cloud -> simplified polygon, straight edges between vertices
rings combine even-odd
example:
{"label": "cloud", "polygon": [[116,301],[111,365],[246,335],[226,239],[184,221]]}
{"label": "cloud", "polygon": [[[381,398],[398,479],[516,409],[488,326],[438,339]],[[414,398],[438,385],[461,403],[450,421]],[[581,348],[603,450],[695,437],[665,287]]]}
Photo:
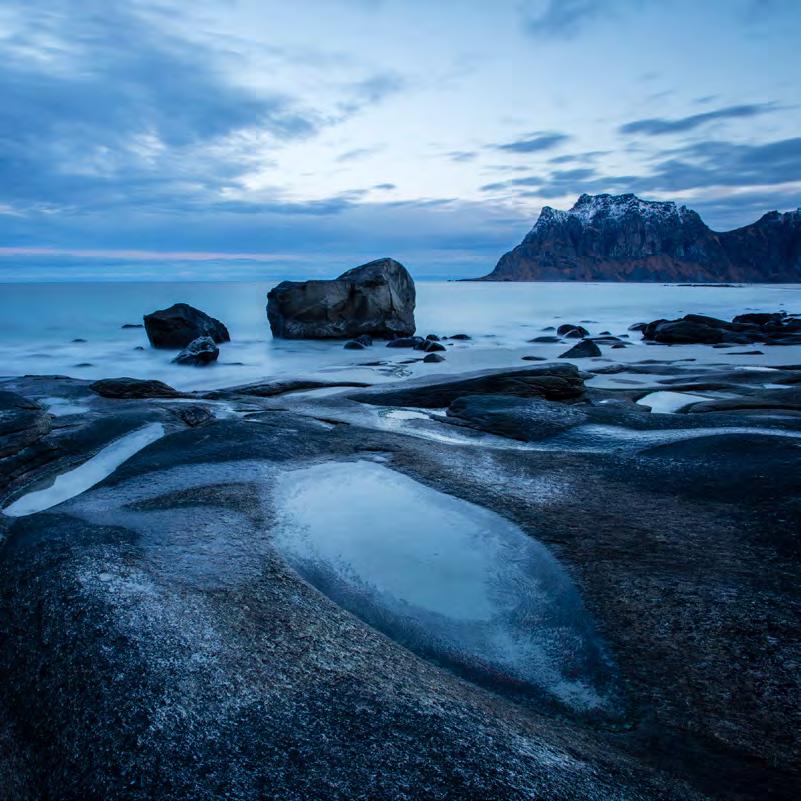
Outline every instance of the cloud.
{"label": "cloud", "polygon": [[526,18],[526,27],[529,33],[536,36],[551,38],[573,38],[583,29],[602,14],[605,4],[602,0],[548,0],[545,4],[539,3],[537,12],[527,9]]}
{"label": "cloud", "polygon": [[747,104],[731,106],[676,119],[650,118],[633,121],[620,126],[619,132],[626,135],[635,134],[642,134],[653,136],[681,133],[693,130],[714,121],[732,119],[751,118],[779,110],[781,107],[774,103],[764,103],[760,104]]}
{"label": "cloud", "polygon": [[522,154],[545,151],[553,149],[570,139],[569,135],[559,132],[537,132],[529,135],[525,138],[507,143],[495,145],[494,148],[502,151]]}
{"label": "cloud", "polygon": [[374,146],[358,148],[346,151],[337,156],[335,160],[341,163],[355,161],[362,159],[379,152],[383,150],[383,146]]}
{"label": "cloud", "polygon": [[478,155],[475,151],[459,150],[455,151],[451,151],[446,154],[448,159],[457,163],[463,163],[473,161]]}
{"label": "cloud", "polygon": [[165,204],[216,195],[235,184],[265,145],[313,137],[321,123],[319,115],[284,94],[255,93],[232,81],[222,55],[169,33],[146,15],[139,4],[85,0],[47,0],[36,5],[7,3],[15,26],[0,42],[0,81],[4,88],[0,114],[0,200],[18,209],[48,207],[73,210],[122,204]]}
{"label": "cloud", "polygon": [[653,0],[529,0],[523,4],[522,9],[525,30],[531,35],[543,39],[560,39],[565,40],[575,38],[594,23],[616,17],[629,10],[636,10]]}

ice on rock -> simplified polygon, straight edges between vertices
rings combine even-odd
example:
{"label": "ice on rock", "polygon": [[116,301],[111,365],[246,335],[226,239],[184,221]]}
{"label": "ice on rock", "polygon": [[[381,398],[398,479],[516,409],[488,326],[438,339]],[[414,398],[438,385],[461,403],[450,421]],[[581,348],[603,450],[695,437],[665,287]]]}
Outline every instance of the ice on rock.
{"label": "ice on rock", "polygon": [[134,431],[112,442],[81,465],[57,476],[50,486],[25,494],[3,509],[4,514],[14,517],[24,516],[45,510],[76,496],[100,482],[134,454],[164,435],[164,427],[159,423],[152,423]]}
{"label": "ice on rock", "polygon": [[497,514],[425,486],[396,471],[371,461],[323,463],[281,474],[273,488],[279,517],[275,545],[302,576],[341,606],[411,650],[480,683],[545,700],[578,713],[613,716],[620,710],[611,665],[576,589],[564,569],[543,545]]}

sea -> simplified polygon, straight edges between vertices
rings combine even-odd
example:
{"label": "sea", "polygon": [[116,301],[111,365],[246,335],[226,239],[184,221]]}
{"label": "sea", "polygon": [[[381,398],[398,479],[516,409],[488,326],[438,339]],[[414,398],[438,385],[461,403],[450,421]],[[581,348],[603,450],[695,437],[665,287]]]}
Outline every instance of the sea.
{"label": "sea", "polygon": [[[580,323],[594,335],[607,331],[625,336],[632,346],[603,354],[619,361],[636,361],[669,353],[672,358],[690,357],[731,364],[770,365],[801,361],[799,348],[767,347],[763,355],[745,357],[703,346],[648,347],[638,333],[627,330],[634,323],[698,312],[724,318],[748,311],[801,311],[801,285],[694,286],[635,283],[506,283],[417,281],[417,333],[441,335],[467,334],[471,340],[450,342],[444,363],[424,365],[414,351],[386,348],[382,341],[363,351],[344,350],[342,341],[291,341],[272,338],[266,316],[266,295],[274,282],[70,283],[0,284],[0,376],[61,375],[90,380],[122,376],[159,379],[181,390],[206,390],[280,378],[313,378],[332,381],[354,380],[372,383],[498,367],[525,366],[523,355],[557,358],[566,348],[565,344],[530,343],[531,339],[564,322]],[[222,345],[218,362],[205,368],[179,366],[172,363],[175,352],[150,348],[144,328],[122,328],[126,324],[141,324],[143,314],[184,301],[225,322],[232,342]]]}

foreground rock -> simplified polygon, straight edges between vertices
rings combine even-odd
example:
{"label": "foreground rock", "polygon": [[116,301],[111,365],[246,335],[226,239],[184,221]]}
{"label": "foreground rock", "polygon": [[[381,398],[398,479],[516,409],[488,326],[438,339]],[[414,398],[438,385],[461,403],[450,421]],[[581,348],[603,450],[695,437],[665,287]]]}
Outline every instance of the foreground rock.
{"label": "foreground rock", "polygon": [[769,314],[745,314],[734,317],[730,322],[705,315],[689,314],[680,319],[668,320],[662,319],[649,322],[643,329],[643,339],[664,344],[748,344],[756,342],[763,342],[770,345],[784,345],[801,344],[801,318],[782,312]]}
{"label": "foreground rock", "polygon": [[194,340],[172,360],[177,364],[191,366],[205,366],[217,360],[219,356],[219,349],[211,337],[205,336]]}
{"label": "foreground rock", "polygon": [[425,383],[421,386],[410,384],[391,390],[379,390],[352,396],[355,400],[382,406],[405,406],[425,408],[446,408],[457,398],[468,395],[488,394],[524,397],[538,397],[554,400],[574,400],[583,396],[584,384],[575,365],[559,363],[549,363],[539,366],[519,370],[480,374],[470,378],[448,379],[435,383]]}
{"label": "foreground rock", "polygon": [[[375,426],[377,414],[344,396],[247,398],[262,414],[177,428],[177,404],[106,400],[92,394],[93,407],[109,412],[101,441],[108,442],[117,413],[170,417],[176,426],[93,489],[45,513],[3,522],[9,536],[0,552],[0,775],[3,800],[214,801],[352,801],[472,801],[478,799],[573,801],[796,801],[800,792],[801,679],[796,668],[801,615],[798,418],[793,413],[656,415],[606,391],[591,390],[569,403],[505,395],[459,395],[447,420],[527,441],[550,439],[544,447],[485,441],[463,426],[436,430],[432,439]],[[502,515],[562,563],[580,592],[584,608],[565,608],[564,631],[590,611],[610,655],[603,669],[625,693],[623,709],[612,719],[579,711],[597,703],[595,679],[579,661],[563,706],[557,709],[495,665],[443,662],[351,603],[354,595],[374,590],[351,582],[337,597],[337,574],[293,561],[275,544],[286,534],[285,504],[312,502],[328,549],[342,503],[329,488],[341,479],[351,500],[374,496],[376,508],[387,508],[381,482],[361,485],[354,465],[369,476],[392,469],[396,484],[425,486],[438,497],[429,560],[443,563],[442,583],[418,588],[455,619],[446,634],[468,640],[488,621],[470,617],[484,591],[526,620],[532,582],[507,583],[497,561],[485,575],[481,542],[494,536],[490,525],[467,554],[453,550],[462,530],[444,525],[454,502]],[[451,572],[472,556],[480,574],[473,594],[453,595]],[[328,475],[328,488],[316,495],[317,473],[298,499],[293,478],[311,467]],[[375,515],[355,535],[376,546]],[[420,494],[399,515],[412,521],[427,497]],[[67,380],[44,384],[39,395],[50,398],[56,385],[80,386]],[[97,437],[87,437],[80,454],[97,452]],[[527,567],[511,555],[511,575]],[[528,628],[536,634],[544,621],[534,616]],[[84,417],[76,417],[67,430],[82,429]],[[534,586],[547,597],[554,589],[546,583]],[[537,673],[538,657],[522,664]]]}
{"label": "foreground rock", "polygon": [[544,207],[534,227],[517,247],[503,256],[492,273],[482,280],[511,281],[539,280],[616,281],[704,281],[801,282],[801,209],[783,214],[772,211],[753,224],[725,233],[713,232],[695,211],[671,202],[644,201],[632,194],[591,196],[583,193],[569,212]]}
{"label": "foreground rock", "polygon": [[145,315],[143,319],[146,332],[152,346],[158,348],[184,348],[200,337],[210,337],[214,343],[222,343],[230,341],[229,332],[222,322],[185,303],[177,303],[170,307]]}
{"label": "foreground rock", "polygon": [[405,267],[392,258],[377,260],[345,272],[335,280],[286,281],[271,289],[268,295],[267,313],[273,336],[291,339],[319,339],[340,338],[355,339],[364,334],[381,338],[393,338],[413,335],[415,330],[414,311],[416,300],[414,282]]}

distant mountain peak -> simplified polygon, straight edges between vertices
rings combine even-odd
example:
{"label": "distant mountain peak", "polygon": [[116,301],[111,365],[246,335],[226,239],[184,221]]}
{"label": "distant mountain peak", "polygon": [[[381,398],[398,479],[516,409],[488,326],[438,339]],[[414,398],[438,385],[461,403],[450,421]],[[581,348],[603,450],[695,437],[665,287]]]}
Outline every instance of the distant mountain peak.
{"label": "distant mountain peak", "polygon": [[632,193],[619,194],[580,195],[574,205],[567,211],[544,206],[535,224],[519,246],[503,256],[486,280],[517,281],[521,280],[716,281],[801,281],[801,209],[783,214],[770,212],[751,225],[726,233],[713,232],[695,211],[671,201],[645,200]]}

